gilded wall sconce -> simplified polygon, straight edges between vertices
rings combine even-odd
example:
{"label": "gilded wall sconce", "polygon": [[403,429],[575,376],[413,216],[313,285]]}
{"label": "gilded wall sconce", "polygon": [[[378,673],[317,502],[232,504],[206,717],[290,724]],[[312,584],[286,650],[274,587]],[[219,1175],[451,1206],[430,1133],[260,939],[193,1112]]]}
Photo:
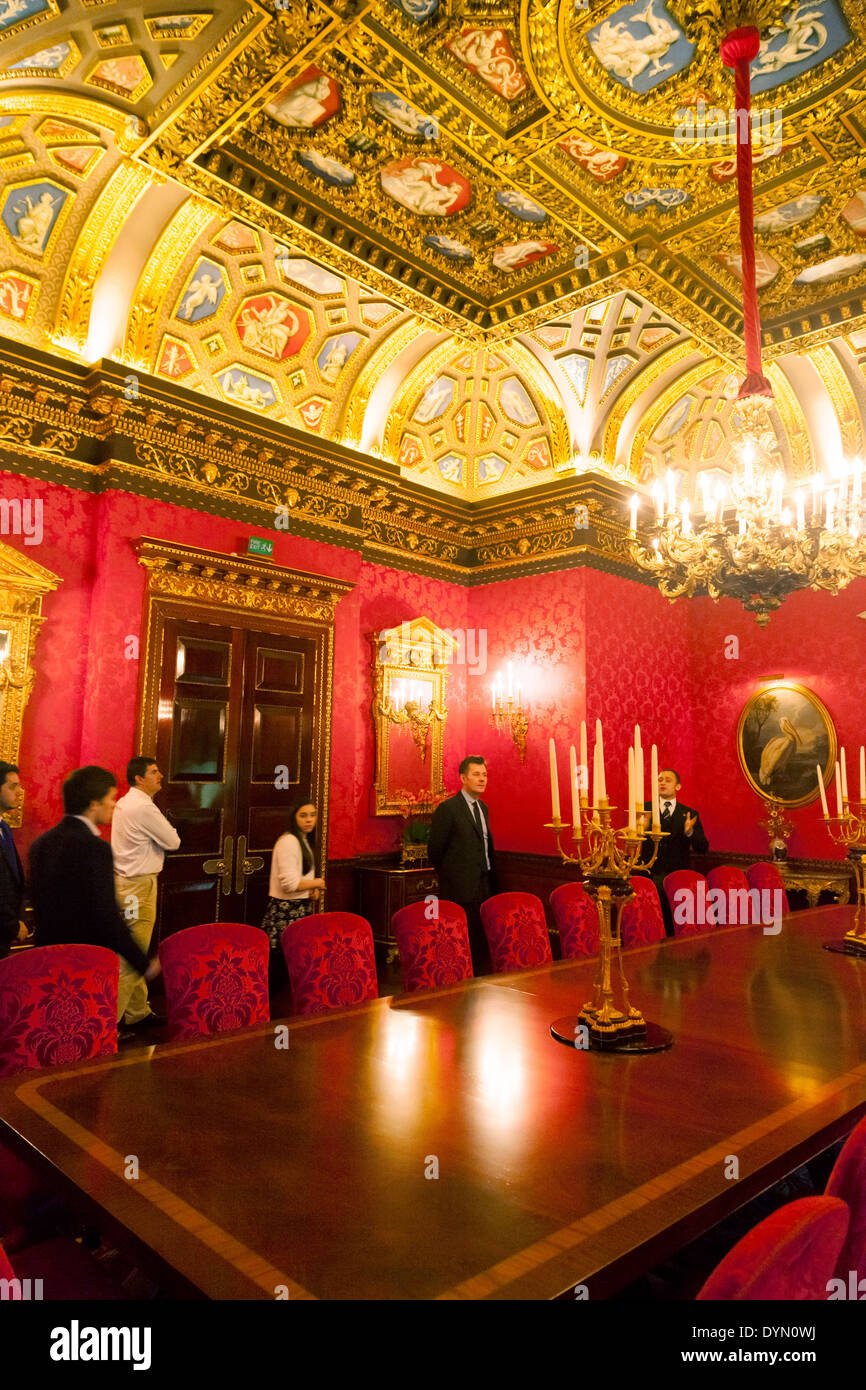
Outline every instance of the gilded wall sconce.
{"label": "gilded wall sconce", "polygon": [[525,762],[526,750],[526,737],[528,729],[528,716],[521,704],[521,688],[518,682],[515,689],[513,678],[512,663],[508,662],[507,703],[503,703],[502,678],[498,677],[491,689],[492,706],[491,719],[497,731],[511,733],[513,742],[519,753],[521,762]]}

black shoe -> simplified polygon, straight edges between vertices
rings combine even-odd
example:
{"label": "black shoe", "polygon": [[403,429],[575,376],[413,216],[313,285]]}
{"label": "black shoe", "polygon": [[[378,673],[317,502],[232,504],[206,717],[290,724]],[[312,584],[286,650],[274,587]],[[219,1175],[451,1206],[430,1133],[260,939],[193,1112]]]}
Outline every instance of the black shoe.
{"label": "black shoe", "polygon": [[142,1019],[132,1024],[123,1024],[124,1027],[135,1031],[164,1026],[167,1021],[165,1017],[152,1011]]}
{"label": "black shoe", "polygon": [[136,1032],[129,1028],[125,1028],[119,1027],[117,1033],[117,1041],[120,1043],[136,1040],[138,1036]]}

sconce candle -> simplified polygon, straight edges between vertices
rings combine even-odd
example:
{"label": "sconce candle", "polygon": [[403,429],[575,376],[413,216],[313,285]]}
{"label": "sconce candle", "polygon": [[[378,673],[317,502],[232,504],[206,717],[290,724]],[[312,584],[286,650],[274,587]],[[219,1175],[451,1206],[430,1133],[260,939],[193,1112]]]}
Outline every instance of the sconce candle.
{"label": "sconce candle", "polygon": [[580,733],[580,788],[582,797],[587,799],[589,788],[589,777],[586,722],[581,720]]}
{"label": "sconce candle", "polygon": [[842,801],[841,778],[840,767],[838,759],[835,764],[835,777],[837,805],[837,817],[842,818],[843,812]]}
{"label": "sconce candle", "polygon": [[572,804],[572,821],[575,837],[580,839],[581,833],[580,803],[576,753],[574,745],[570,745],[570,769]]}
{"label": "sconce candle", "polygon": [[636,828],[635,797],[635,752],[633,747],[628,748],[628,768],[627,772],[628,794],[628,830],[633,832]]}
{"label": "sconce candle", "polygon": [[551,784],[552,812],[552,821],[560,824],[561,819],[556,752],[554,738],[549,739],[549,749]]}
{"label": "sconce candle", "polygon": [[596,722],[596,747],[598,751],[598,760],[599,768],[598,772],[599,780],[599,795],[602,799],[607,797],[604,759],[602,725],[599,718]]}
{"label": "sconce candle", "polygon": [[821,798],[823,815],[825,819],[829,819],[829,811],[824,783],[820,765],[816,764],[818,784]]}
{"label": "sconce candle", "polygon": [[841,784],[842,798],[844,803],[848,803],[847,765],[846,767],[846,753],[844,747],[841,748],[841,761],[840,765],[841,777]]}
{"label": "sconce candle", "polygon": [[652,828],[657,831],[660,827],[660,809],[658,783],[658,760],[657,747],[654,743],[651,747],[651,791],[652,813]]}

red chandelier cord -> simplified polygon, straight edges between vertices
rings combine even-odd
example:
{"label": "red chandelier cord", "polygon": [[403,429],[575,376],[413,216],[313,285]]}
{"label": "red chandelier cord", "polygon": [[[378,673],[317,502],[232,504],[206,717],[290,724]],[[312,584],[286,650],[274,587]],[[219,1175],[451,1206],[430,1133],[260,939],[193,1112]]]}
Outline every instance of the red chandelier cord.
{"label": "red chandelier cord", "polygon": [[739,392],[739,399],[755,395],[773,396],[772,387],[762,372],[759,304],[756,282],[752,173],[750,63],[759,52],[760,36],[756,27],[743,27],[728,33],[720,47],[721,58],[726,66],[735,68],[735,91],[737,138],[737,183],[738,189],[742,267],[746,375]]}

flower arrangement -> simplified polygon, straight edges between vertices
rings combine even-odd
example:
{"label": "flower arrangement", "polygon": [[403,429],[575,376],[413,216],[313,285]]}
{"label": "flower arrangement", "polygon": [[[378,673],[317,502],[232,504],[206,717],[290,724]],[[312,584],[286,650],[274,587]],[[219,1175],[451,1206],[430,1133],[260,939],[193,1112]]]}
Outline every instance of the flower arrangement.
{"label": "flower arrangement", "polygon": [[425,857],[426,846],[429,840],[432,816],[435,809],[449,794],[445,792],[435,794],[426,790],[414,793],[407,790],[399,790],[395,794],[394,798],[400,808],[400,813],[404,821],[402,836],[403,863],[410,859],[415,860]]}

